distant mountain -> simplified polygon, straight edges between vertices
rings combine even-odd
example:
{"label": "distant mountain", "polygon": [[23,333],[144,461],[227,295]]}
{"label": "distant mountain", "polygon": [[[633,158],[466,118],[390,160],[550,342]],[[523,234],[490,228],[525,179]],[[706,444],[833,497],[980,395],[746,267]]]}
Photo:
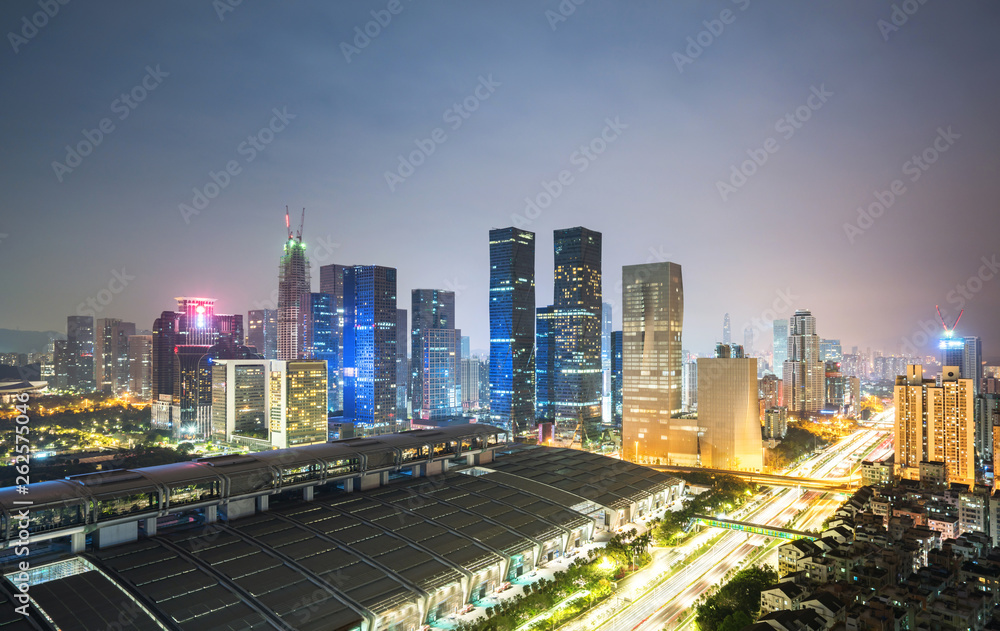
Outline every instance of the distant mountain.
{"label": "distant mountain", "polygon": [[45,352],[48,342],[52,339],[66,339],[65,333],[51,331],[33,331],[0,329],[0,352],[15,352],[20,353]]}

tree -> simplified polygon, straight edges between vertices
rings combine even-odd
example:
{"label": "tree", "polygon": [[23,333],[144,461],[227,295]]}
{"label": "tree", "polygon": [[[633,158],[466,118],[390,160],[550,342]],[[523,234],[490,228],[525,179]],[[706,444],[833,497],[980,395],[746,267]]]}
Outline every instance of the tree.
{"label": "tree", "polygon": [[189,442],[183,442],[178,445],[176,449],[179,453],[187,455],[194,450],[194,445]]}
{"label": "tree", "polygon": [[727,616],[719,626],[717,631],[740,631],[753,623],[753,619],[748,614],[741,610],[739,610]]}

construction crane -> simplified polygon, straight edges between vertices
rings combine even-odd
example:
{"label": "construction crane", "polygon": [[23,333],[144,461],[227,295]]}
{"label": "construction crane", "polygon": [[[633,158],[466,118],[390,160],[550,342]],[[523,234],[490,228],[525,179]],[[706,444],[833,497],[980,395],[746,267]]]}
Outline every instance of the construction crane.
{"label": "construction crane", "polygon": [[303,208],[299,227],[297,232],[294,237],[290,226],[290,218],[288,206],[286,204],[286,217],[285,215],[286,228],[288,231],[288,238],[290,241],[294,239],[301,242],[304,223],[305,208]]}
{"label": "construction crane", "polygon": [[936,310],[945,332],[946,337],[951,337],[961,318],[964,313],[964,309],[961,310],[958,316],[952,326],[950,327],[947,325],[945,320],[941,313],[938,305],[936,305]]}

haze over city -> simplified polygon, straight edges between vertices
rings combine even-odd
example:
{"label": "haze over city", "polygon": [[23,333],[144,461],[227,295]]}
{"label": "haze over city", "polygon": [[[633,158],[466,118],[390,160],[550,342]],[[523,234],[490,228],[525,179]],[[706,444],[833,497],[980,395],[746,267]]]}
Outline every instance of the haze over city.
{"label": "haze over city", "polygon": [[[658,3],[542,3],[402,5],[374,37],[358,36],[383,6],[369,5],[171,3],[150,7],[118,2],[94,11],[68,3],[30,38],[20,22],[35,3],[5,3],[0,19],[14,35],[2,60],[5,147],[0,182],[5,193],[0,258],[7,264],[0,327],[64,331],[65,317],[114,281],[116,271],[131,279],[104,312],[145,327],[179,295],[213,296],[224,312],[243,313],[271,299],[284,234],[283,209],[306,210],[304,235],[316,279],[322,263],[377,264],[398,268],[400,296],[420,286],[455,290],[458,325],[478,349],[488,348],[488,228],[515,225],[537,233],[537,304],[549,304],[552,291],[552,229],[581,225],[603,233],[603,290],[620,327],[621,265],[668,260],[683,265],[685,278],[684,347],[705,353],[720,337],[723,313],[730,312],[736,336],[752,320],[811,308],[822,335],[895,353],[927,322],[937,328],[936,305],[952,320],[965,308],[960,331],[982,336],[987,358],[1000,346],[991,316],[1000,308],[996,241],[987,227],[997,218],[998,54],[995,5],[922,2],[915,13],[893,18],[892,3],[763,3],[744,1],[681,6]],[[195,215],[197,197],[232,160],[240,171]],[[70,152],[109,119],[98,145],[74,167]],[[869,220],[857,212],[880,201],[888,208]],[[401,167],[416,150],[420,164]],[[272,125],[256,144],[245,141]]]}

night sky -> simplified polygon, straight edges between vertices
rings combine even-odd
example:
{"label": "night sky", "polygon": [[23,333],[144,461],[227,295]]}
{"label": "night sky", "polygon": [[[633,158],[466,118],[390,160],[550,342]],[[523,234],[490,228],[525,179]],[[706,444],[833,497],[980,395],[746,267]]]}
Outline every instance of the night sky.
{"label": "night sky", "polygon": [[[723,314],[730,312],[735,342],[747,323],[811,308],[821,336],[894,354],[937,328],[936,303],[952,320],[964,305],[960,334],[982,336],[985,358],[1000,357],[1000,242],[998,230],[1000,119],[1000,7],[992,2],[846,0],[763,2],[450,1],[268,2],[205,1],[68,3],[47,18],[36,0],[6,0],[0,7],[6,49],[0,52],[3,210],[0,216],[1,328],[65,331],[66,318],[102,295],[97,317],[121,317],[145,328],[180,295],[217,297],[219,312],[240,313],[267,305],[276,294],[286,204],[294,223],[305,206],[305,236],[317,289],[321,263],[380,264],[399,269],[399,306],[408,309],[411,288],[455,289],[458,325],[478,349],[488,348],[488,229],[515,224],[537,233],[536,285],[539,306],[552,302],[552,229],[582,225],[604,233],[604,299],[619,307],[621,265],[669,260],[683,265],[685,298],[684,348],[705,352],[721,335]],[[757,330],[758,348],[771,344],[768,323]],[[858,208],[873,205],[874,216],[858,217]]]}

